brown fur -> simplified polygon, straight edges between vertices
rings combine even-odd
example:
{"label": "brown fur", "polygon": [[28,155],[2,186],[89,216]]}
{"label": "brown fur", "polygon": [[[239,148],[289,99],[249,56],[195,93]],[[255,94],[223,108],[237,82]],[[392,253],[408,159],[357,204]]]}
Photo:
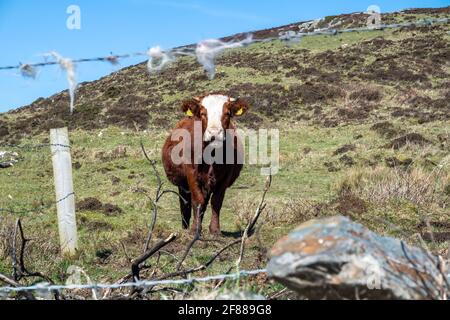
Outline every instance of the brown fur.
{"label": "brown fur", "polygon": [[[188,229],[192,211],[194,212],[194,221],[191,230],[194,232],[201,229],[201,223],[205,211],[211,199],[212,216],[209,229],[212,234],[221,234],[220,227],[219,216],[226,190],[232,185],[239,176],[242,168],[242,164],[236,164],[239,152],[243,150],[241,142],[235,135],[233,148],[234,152],[234,164],[226,164],[226,152],[224,152],[224,164],[219,164],[215,163],[211,165],[207,164],[202,160],[201,164],[194,164],[194,161],[186,161],[180,165],[174,164],[171,158],[172,149],[183,140],[173,141],[170,135],[166,140],[162,150],[162,158],[165,171],[168,178],[171,182],[179,188],[179,193],[188,203],[180,199],[180,207],[182,218],[182,224],[183,228]],[[192,112],[194,116],[184,118],[176,125],[175,129],[184,129],[188,130],[191,136],[191,152],[190,159],[193,160],[194,152],[194,121],[202,121],[202,134],[204,134],[207,124],[207,115],[206,110],[201,104],[202,98],[197,98],[183,102],[182,109],[185,113],[189,108]],[[232,129],[235,133],[236,129],[231,119],[236,112],[241,108],[246,111],[248,107],[247,103],[240,99],[234,100],[230,100],[224,105],[221,122],[224,130]],[[202,142],[202,152],[208,144],[208,142]],[[223,144],[233,142],[226,139]],[[200,211],[196,209],[200,207]]]}

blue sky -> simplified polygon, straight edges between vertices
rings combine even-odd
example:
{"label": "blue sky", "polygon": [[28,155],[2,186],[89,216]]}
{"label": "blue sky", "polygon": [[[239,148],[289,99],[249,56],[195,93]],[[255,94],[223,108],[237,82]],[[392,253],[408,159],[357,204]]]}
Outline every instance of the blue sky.
{"label": "blue sky", "polygon": [[[67,0],[0,0],[0,37],[2,45],[0,52],[0,65],[15,65],[20,62],[25,63],[39,62],[43,60],[42,55],[52,50],[71,58],[84,58],[131,52],[142,52],[155,45],[167,48],[197,42],[206,38],[216,38],[240,32],[255,30],[342,13],[365,11],[369,5],[378,5],[384,13],[412,7],[441,7],[450,5],[450,0],[398,0],[394,1],[380,0],[337,1],[333,0],[302,1],[296,0],[229,0],[225,1],[185,0],[147,0]],[[65,74],[56,66],[40,69],[36,79],[24,79],[15,70],[0,71],[0,112],[28,104],[40,97],[47,97],[59,91],[67,89]],[[77,75],[79,82],[95,80],[120,68],[143,61],[143,58],[123,60],[119,66],[112,66],[106,63],[86,63],[77,65]],[[81,30],[68,30],[65,22],[69,16],[66,12],[68,6],[74,4],[81,8]]]}

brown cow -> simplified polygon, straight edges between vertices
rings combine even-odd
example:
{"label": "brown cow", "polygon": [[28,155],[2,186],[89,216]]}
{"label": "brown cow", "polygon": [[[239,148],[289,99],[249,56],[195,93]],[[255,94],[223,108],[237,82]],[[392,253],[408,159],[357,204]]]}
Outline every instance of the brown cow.
{"label": "brown cow", "polygon": [[[177,186],[183,199],[180,199],[180,207],[182,218],[182,225],[183,229],[188,229],[192,211],[194,211],[194,219],[191,232],[201,231],[201,222],[209,201],[211,198],[212,216],[209,230],[211,234],[217,235],[221,233],[220,228],[219,217],[226,190],[233,184],[238,177],[242,168],[242,161],[237,161],[243,158],[242,144],[236,134],[236,129],[231,120],[234,116],[240,116],[248,110],[248,105],[243,99],[233,99],[227,96],[219,94],[210,94],[185,101],[182,105],[182,110],[188,115],[178,123],[171,135],[167,139],[163,147],[162,154],[163,165],[168,179]],[[215,157],[214,161],[206,160],[203,154],[207,148],[212,156]],[[187,138],[181,137],[175,137],[174,132],[187,132]],[[180,156],[181,161],[174,161],[174,155]],[[200,150],[200,154],[194,152]],[[176,131],[175,129],[185,129]]]}

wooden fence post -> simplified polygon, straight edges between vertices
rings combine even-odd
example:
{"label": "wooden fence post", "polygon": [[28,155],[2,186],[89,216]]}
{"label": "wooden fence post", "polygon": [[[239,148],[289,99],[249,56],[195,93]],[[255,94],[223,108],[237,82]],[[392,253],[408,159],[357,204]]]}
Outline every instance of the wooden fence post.
{"label": "wooden fence post", "polygon": [[77,247],[77,231],[75,209],[75,196],[73,191],[72,168],[71,156],[70,152],[68,132],[68,128],[50,129],[50,139],[52,158],[57,207],[58,225],[61,250],[64,255],[72,256],[76,253]]}

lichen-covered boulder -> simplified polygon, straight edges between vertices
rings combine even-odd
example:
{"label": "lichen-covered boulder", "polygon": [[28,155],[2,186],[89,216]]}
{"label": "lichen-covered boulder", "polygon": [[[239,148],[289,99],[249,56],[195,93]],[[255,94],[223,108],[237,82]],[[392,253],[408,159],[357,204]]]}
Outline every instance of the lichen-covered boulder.
{"label": "lichen-covered boulder", "polygon": [[271,259],[267,268],[270,277],[292,289],[298,293],[300,297],[312,299],[439,299],[445,297],[444,292],[449,290],[448,283],[450,278],[441,260],[423,249],[409,246],[400,240],[375,234],[360,224],[355,223],[345,217],[338,216],[319,220],[312,220],[302,225],[277,242],[270,252]]}

